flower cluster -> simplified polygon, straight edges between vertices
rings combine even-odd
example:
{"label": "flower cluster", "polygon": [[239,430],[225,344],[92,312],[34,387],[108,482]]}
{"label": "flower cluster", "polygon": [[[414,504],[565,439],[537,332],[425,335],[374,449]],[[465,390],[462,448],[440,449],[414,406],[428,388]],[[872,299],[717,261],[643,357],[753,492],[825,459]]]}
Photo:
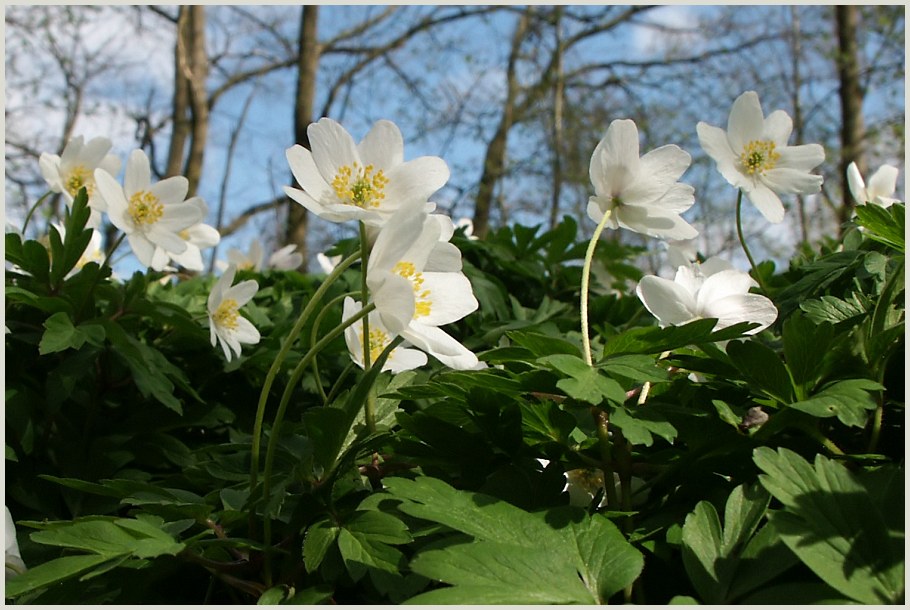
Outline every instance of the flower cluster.
{"label": "flower cluster", "polygon": [[[349,298],[344,302],[343,321],[349,321],[365,308],[364,297],[376,310],[345,328],[345,338],[353,361],[366,369],[397,336],[404,340],[390,352],[383,368],[397,373],[424,365],[428,353],[452,369],[471,369],[480,366],[477,356],[439,327],[461,319],[479,307],[470,283],[462,271],[461,253],[450,241],[456,227],[448,216],[430,213],[436,208],[429,198],[445,184],[450,172],[441,157],[422,157],[404,162],[403,139],[398,127],[390,121],[378,121],[359,144],[336,122],[325,117],[307,128],[312,151],[296,145],[286,151],[291,170],[302,190],[289,187],[285,189],[289,197],[323,219],[334,222],[356,220],[364,224],[363,237],[369,234],[372,245],[364,268],[367,291],[360,301]],[[335,265],[326,259],[320,262],[327,271]]]}

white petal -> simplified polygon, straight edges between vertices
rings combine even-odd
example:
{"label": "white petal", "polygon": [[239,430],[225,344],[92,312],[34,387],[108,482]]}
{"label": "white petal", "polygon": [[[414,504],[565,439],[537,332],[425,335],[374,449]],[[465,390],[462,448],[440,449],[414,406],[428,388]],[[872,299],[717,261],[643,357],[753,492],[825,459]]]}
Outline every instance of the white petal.
{"label": "white petal", "polygon": [[387,120],[380,120],[375,123],[371,129],[357,147],[361,160],[364,165],[372,164],[376,170],[386,170],[404,162],[404,144],[402,134],[396,124]]}
{"label": "white petal", "polygon": [[225,272],[214,284],[207,301],[208,311],[213,312],[218,308],[224,299],[223,296],[225,292],[232,285],[236,272],[236,267],[233,265],[229,265]]}
{"label": "white petal", "polygon": [[258,291],[259,287],[255,280],[246,280],[224,291],[223,299],[232,299],[236,301],[238,307],[241,307],[252,299]]}
{"label": "white petal", "polygon": [[797,146],[790,146],[782,148],[778,151],[780,155],[776,167],[783,168],[790,168],[802,170],[807,172],[822,163],[825,159],[825,154],[824,149],[821,145],[815,144],[808,144]]}
{"label": "white petal", "polygon": [[410,323],[414,316],[415,307],[413,287],[411,281],[397,274],[384,271],[375,271],[368,276],[373,300],[376,306],[383,324],[392,335],[398,335]]}
{"label": "white petal", "polygon": [[[430,227],[426,227],[427,216],[419,208],[408,213],[409,207],[392,216],[379,233],[369,258],[367,270],[368,278],[376,270],[391,271],[394,266],[408,255],[407,261],[414,262],[415,255],[421,259],[421,264],[418,270],[423,269],[423,264],[437,241],[439,227],[434,221]],[[430,234],[435,227],[436,233]]]}
{"label": "white petal", "polygon": [[637,128],[633,120],[624,119],[612,121],[603,140],[603,145],[600,151],[600,168],[603,192],[596,191],[598,195],[611,196],[617,196],[622,194],[624,190],[634,183],[640,172],[639,143]]}
{"label": "white petal", "polygon": [[[611,200],[593,195],[589,200],[587,208],[587,215],[595,222],[599,224],[607,210],[615,209],[615,206]],[[607,221],[605,227],[613,229],[620,227],[615,215],[611,213],[611,217]]]}
{"label": "white petal", "polygon": [[699,264],[700,271],[706,276],[713,275],[721,271],[734,269],[731,263],[719,257],[715,256],[710,258]]}
{"label": "white petal", "polygon": [[476,355],[442,330],[434,326],[428,326],[413,322],[401,335],[417,347],[426,351],[448,367],[458,370],[465,370],[472,369],[478,362]]}
{"label": "white petal", "polygon": [[856,203],[861,205],[866,203],[868,200],[864,181],[855,162],[851,162],[847,167],[846,174],[849,189]]}
{"label": "white petal", "polygon": [[461,271],[463,266],[461,252],[458,247],[453,244],[446,242],[439,242],[432,249],[424,267],[425,271],[452,272]]}
{"label": "white petal", "polygon": [[697,131],[701,147],[717,164],[717,169],[730,184],[738,188],[742,186],[744,177],[737,167],[738,156],[731,148],[726,133],[721,129],[700,121],[697,125]]}
{"label": "white petal", "polygon": [[687,305],[691,303],[693,312],[697,312],[695,296],[701,288],[705,281],[706,277],[696,265],[687,264],[678,267],[673,282],[682,287],[688,294],[693,295],[692,301],[686,301]]}
{"label": "white petal", "polygon": [[202,223],[198,223],[187,229],[190,242],[199,248],[205,248],[212,247],[220,242],[220,233],[214,227]]}
{"label": "white petal", "polygon": [[[457,321],[476,310],[479,306],[468,278],[460,273],[443,273],[425,272],[423,276],[423,283],[421,287],[421,292],[425,291],[429,292],[428,298],[430,310],[427,315],[415,314],[419,322],[426,325],[439,326]],[[425,301],[418,294],[418,301]]]}
{"label": "white petal", "polygon": [[737,154],[741,152],[749,142],[762,139],[764,127],[764,119],[763,114],[757,93],[753,91],[747,91],[738,97],[734,102],[728,119],[727,136],[731,149]]}
{"label": "white petal", "polygon": [[428,360],[426,354],[420,350],[406,348],[402,346],[397,346],[390,354],[382,370],[391,372],[396,374],[405,371],[416,369],[426,364]]}
{"label": "white petal", "polygon": [[644,276],[636,288],[636,293],[648,311],[658,319],[662,326],[679,325],[689,322],[696,318],[694,306],[695,304],[693,295],[675,282],[655,276]]}
{"label": "white petal", "polygon": [[782,222],[785,215],[785,210],[781,201],[774,191],[763,184],[758,183],[749,191],[744,190],[745,195],[769,222],[776,223]]}
{"label": "white petal", "polygon": [[867,190],[873,199],[878,198],[888,198],[895,192],[897,180],[899,172],[898,168],[888,165],[882,165],[870,178]]}
{"label": "white petal", "polygon": [[117,156],[113,154],[109,154],[104,157],[98,165],[98,169],[102,169],[115,176],[119,173],[121,166],[121,159]]}
{"label": "white petal", "polygon": [[670,212],[678,214],[685,212],[694,205],[694,189],[691,185],[680,183],[676,183],[669,188],[663,195],[656,200],[651,202],[650,207],[663,212]]}
{"label": "white petal", "polygon": [[250,345],[257,344],[260,340],[260,333],[250,321],[240,316],[237,320],[237,328],[233,331],[234,335],[238,342]]}
{"label": "white petal", "polygon": [[42,153],[39,158],[39,167],[43,177],[53,192],[59,192],[63,190],[60,174],[60,156],[47,153]]}
{"label": "white petal", "polygon": [[60,168],[69,168],[80,163],[81,152],[84,146],[84,137],[80,135],[70,139],[65,146],[60,158]]}
{"label": "white petal", "polygon": [[131,220],[126,213],[128,206],[123,190],[118,182],[109,174],[103,170],[97,170],[94,172],[96,187],[98,190],[98,194],[103,200],[106,207],[112,223],[119,229],[127,233],[134,231],[134,226]]}
{"label": "white petal", "polygon": [[702,317],[715,317],[705,314],[714,302],[719,301],[729,296],[747,294],[755,282],[748,273],[736,270],[725,270],[713,274],[707,277],[698,292],[696,302],[696,312]]}
{"label": "white petal", "polygon": [[352,137],[339,123],[327,118],[322,118],[316,123],[309,125],[307,132],[311,146],[313,159],[319,172],[328,184],[335,177],[339,169],[344,166],[352,167],[355,163],[359,164],[360,160]]}
{"label": "white petal", "polygon": [[410,202],[418,201],[423,203],[446,183],[450,175],[449,169],[444,160],[438,157],[430,156],[424,156],[392,167],[386,173],[388,183],[384,190],[385,198],[380,206],[384,209],[396,209]]}
{"label": "white petal", "polygon": [[127,234],[127,239],[135,256],[145,267],[150,267],[156,246],[142,234],[134,232]]}
{"label": "white petal", "polygon": [[174,262],[187,269],[197,271],[202,271],[205,266],[199,247],[191,243],[187,243],[186,249],[183,253],[177,254],[171,253],[170,257],[172,258]]}
{"label": "white petal", "polygon": [[296,145],[286,150],[287,161],[295,179],[309,197],[317,201],[330,201],[337,200],[334,191],[319,171],[316,165],[311,152],[302,146]]}
{"label": "white petal", "polygon": [[130,195],[140,191],[150,190],[151,178],[150,163],[148,158],[142,150],[136,149],[131,152],[128,160],[124,178],[124,191]]}
{"label": "white petal", "polygon": [[153,225],[175,231],[181,231],[199,223],[202,219],[202,213],[198,207],[190,204],[180,203],[164,204],[162,217]]}
{"label": "white petal", "polygon": [[772,190],[781,194],[790,193],[807,194],[819,192],[823,181],[823,177],[819,175],[811,174],[803,170],[778,167],[767,171],[762,175],[761,180],[764,183]]}
{"label": "white petal", "polygon": [[793,122],[788,114],[782,110],[776,110],[764,119],[763,132],[763,139],[771,140],[777,147],[781,148],[786,146],[792,131]]}
{"label": "white petal", "polygon": [[692,239],[698,235],[698,231],[684,220],[677,214],[651,208],[624,205],[616,208],[613,212],[620,226],[630,230],[657,238],[681,240]]}
{"label": "white petal", "polygon": [[[172,176],[146,188],[166,205],[183,203],[188,191],[189,183],[185,177],[181,176]],[[199,212],[197,221],[203,220],[204,214],[195,204],[190,205]]]}
{"label": "white petal", "polygon": [[714,329],[718,330],[745,321],[759,323],[760,326],[747,332],[747,334],[755,334],[773,324],[777,317],[778,311],[771,301],[762,295],[752,294],[741,294],[728,296],[711,304],[704,312],[703,317],[708,318],[718,318],[718,322]]}
{"label": "white petal", "polygon": [[144,234],[147,239],[157,246],[162,248],[169,253],[180,254],[186,251],[187,247],[187,242],[175,232],[171,231],[164,227],[160,226],[160,223],[156,223],[145,230]]}
{"label": "white petal", "polygon": [[661,197],[674,185],[690,165],[691,161],[691,156],[676,145],[666,145],[646,153],[641,159],[637,179],[622,192],[621,196],[624,203],[635,205],[645,205]]}

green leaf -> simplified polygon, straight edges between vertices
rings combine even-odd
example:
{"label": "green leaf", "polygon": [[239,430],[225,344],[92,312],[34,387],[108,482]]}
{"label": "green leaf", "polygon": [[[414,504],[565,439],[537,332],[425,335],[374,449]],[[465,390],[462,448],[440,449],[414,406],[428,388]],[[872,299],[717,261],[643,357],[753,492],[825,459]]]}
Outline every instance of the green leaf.
{"label": "green leaf", "polygon": [[109,560],[111,556],[101,555],[75,555],[61,557],[30,568],[23,574],[6,579],[5,590],[5,598],[12,598],[73,578]]}
{"label": "green leaf", "polygon": [[256,601],[257,605],[280,605],[284,600],[288,592],[287,585],[278,585],[270,588],[263,592],[259,599]]}
{"label": "green leaf", "polygon": [[508,331],[506,334],[512,341],[530,351],[534,357],[539,357],[557,354],[566,354],[578,357],[581,357],[581,352],[577,345],[560,337],[556,337],[528,330],[520,331]]}
{"label": "green leaf", "polygon": [[793,402],[793,388],[789,372],[775,351],[754,340],[730,342],[727,346],[727,353],[745,380],[771,397],[785,403]]}
{"label": "green leaf", "polygon": [[668,373],[665,367],[661,367],[652,355],[621,355],[609,358],[597,364],[597,368],[608,374],[626,377],[639,383],[646,382],[656,382],[665,381],[668,377]]}
{"label": "green leaf", "polygon": [[620,428],[628,441],[634,445],[652,446],[653,441],[652,434],[659,436],[672,443],[673,439],[677,436],[677,430],[666,418],[663,414],[648,406],[627,407],[621,406],[612,410],[610,416],[610,424]]}
{"label": "green leaf", "polygon": [[827,322],[836,323],[851,319],[865,314],[869,308],[868,300],[860,294],[853,292],[847,300],[828,295],[824,295],[817,299],[807,299],[799,303],[800,309],[805,312],[810,319],[818,323]]}
{"label": "green leaf", "polygon": [[603,375],[580,358],[566,354],[559,354],[540,358],[536,361],[570,377],[557,381],[557,386],[568,394],[572,398],[595,405],[600,404],[604,399],[617,404],[622,404],[625,399],[625,393],[620,385],[614,380]]}
{"label": "green leaf", "polygon": [[664,328],[649,327],[645,328],[632,328],[610,338],[605,342],[602,358],[622,354],[657,354],[687,346],[728,340],[741,337],[745,331],[757,326],[757,323],[743,322],[712,333],[717,320],[711,319],[699,319],[681,326],[671,326]]}
{"label": "green leaf", "polygon": [[[700,596],[708,603],[726,603],[730,601],[729,590],[740,566],[740,552],[755,531],[767,508],[770,498],[767,492],[757,486],[747,487],[740,485],[732,491],[726,503],[723,528],[714,506],[709,502],[701,500],[687,517],[682,530],[682,556],[685,569]],[[749,569],[761,569],[754,565]]]}
{"label": "green leaf", "polygon": [[174,395],[174,384],[170,379],[182,377],[182,372],[170,362],[161,352],[126,333],[118,323],[106,320],[104,324],[104,329],[115,351],[129,366],[134,382],[144,397],[153,397],[165,406],[179,414],[183,413],[182,405]]}
{"label": "green leaf", "polygon": [[42,336],[39,346],[39,353],[43,355],[63,351],[70,348],[78,349],[85,343],[86,335],[74,326],[69,316],[63,312],[59,312],[50,316],[43,325],[46,330]]}
{"label": "green leaf", "polygon": [[342,528],[339,532],[337,541],[338,547],[348,572],[355,581],[363,577],[369,567],[392,573],[399,573],[405,564],[404,556],[400,551],[369,536],[365,535]]}
{"label": "green leaf", "polygon": [[311,573],[318,569],[331,545],[337,538],[340,530],[340,526],[334,525],[328,518],[324,518],[317,521],[307,529],[303,547],[304,561],[307,572]]}
{"label": "green leaf", "polygon": [[855,207],[858,223],[866,228],[868,237],[874,240],[889,246],[901,253],[905,253],[905,207],[903,203],[895,203],[887,209],[875,204],[859,205]]}
{"label": "green leaf", "polygon": [[814,386],[822,369],[824,358],[833,340],[833,326],[828,323],[815,324],[809,318],[794,312],[783,324],[783,343],[786,365],[799,392],[803,392]]}
{"label": "green leaf", "polygon": [[428,578],[445,582],[454,586],[421,594],[407,601],[408,604],[579,604],[593,604],[595,599],[579,578],[574,565],[556,560],[552,551],[546,547],[528,548],[497,542],[482,541],[465,544],[453,545],[441,550],[431,550],[420,553],[411,562],[410,569]]}
{"label": "green leaf", "polygon": [[611,521],[602,515],[595,514],[581,523],[574,523],[572,527],[580,561],[577,566],[579,574],[598,604],[606,604],[611,596],[632,583],[638,576],[643,568],[644,560],[640,552],[626,542],[625,536]]}
{"label": "green leaf", "polygon": [[890,532],[879,507],[863,484],[844,466],[821,455],[816,456],[813,466],[794,452],[784,448],[775,451],[765,446],[754,450],[754,461],[764,473],[759,476],[760,482],[785,508],[771,514],[770,521],[790,550],[819,577],[842,594],[858,602],[869,604],[898,603],[903,596],[904,561],[903,532]]}
{"label": "green leaf", "polygon": [[847,426],[858,427],[865,426],[868,416],[868,412],[874,410],[877,406],[876,398],[870,393],[885,389],[881,385],[873,381],[865,379],[849,379],[835,382],[828,385],[809,399],[792,403],[790,407],[817,417],[822,418],[837,416],[839,420]]}

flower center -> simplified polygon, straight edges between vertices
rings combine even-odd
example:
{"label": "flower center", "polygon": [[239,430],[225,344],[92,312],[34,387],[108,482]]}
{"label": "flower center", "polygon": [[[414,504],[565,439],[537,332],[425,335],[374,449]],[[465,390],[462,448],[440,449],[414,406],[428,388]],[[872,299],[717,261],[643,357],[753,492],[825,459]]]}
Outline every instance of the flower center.
{"label": "flower center", "polygon": [[362,168],[356,162],[352,166],[342,166],[332,181],[332,186],[336,195],[345,204],[363,208],[374,208],[379,206],[385,197],[383,190],[388,183],[388,179],[381,169],[374,174],[373,164]]}
{"label": "flower center", "polygon": [[416,271],[414,264],[406,261],[401,261],[394,266],[393,271],[411,282],[414,291],[415,301],[415,319],[420,317],[429,315],[432,308],[431,291],[423,289],[424,279],[422,273]]}
{"label": "flower center", "polygon": [[776,146],[774,142],[767,140],[754,140],[745,145],[740,157],[740,161],[746,173],[752,175],[757,174],[761,175],[765,172],[774,168],[781,155],[775,151]]}
{"label": "flower center", "polygon": [[382,352],[389,343],[390,339],[387,333],[380,329],[375,328],[371,328],[369,332],[369,339],[370,361],[374,363],[378,359]]}
{"label": "flower center", "polygon": [[138,191],[131,196],[129,200],[128,212],[135,225],[151,225],[158,221],[163,216],[163,205],[158,198],[148,191]]}
{"label": "flower center", "polygon": [[72,167],[65,181],[65,187],[67,192],[74,197],[77,195],[80,188],[85,187],[89,197],[93,195],[94,186],[89,169],[82,165]]}
{"label": "flower center", "polygon": [[237,329],[239,315],[237,302],[233,299],[224,299],[212,315],[213,322],[218,326],[233,330]]}

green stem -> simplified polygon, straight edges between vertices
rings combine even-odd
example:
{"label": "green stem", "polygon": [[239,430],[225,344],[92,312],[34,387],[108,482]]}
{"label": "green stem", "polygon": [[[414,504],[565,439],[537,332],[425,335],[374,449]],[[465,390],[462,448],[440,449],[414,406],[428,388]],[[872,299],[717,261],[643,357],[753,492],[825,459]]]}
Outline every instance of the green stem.
{"label": "green stem", "polygon": [[[362,221],[360,227],[361,253],[363,262],[362,267],[363,271],[361,281],[361,303],[366,304],[369,299],[369,289],[367,283],[367,270],[369,251],[367,239],[366,226]],[[364,410],[365,420],[368,430],[372,433],[376,433],[375,410],[375,396],[371,388],[364,405]],[[368,372],[371,367],[370,338],[369,323],[368,318],[363,318],[363,334],[362,338],[364,371]]]}
{"label": "green stem", "polygon": [[765,285],[761,274],[746,243],[742,227],[742,221],[741,214],[743,194],[742,190],[739,190],[736,205],[736,225],[738,237],[743,248],[745,254],[751,266],[754,275],[763,293],[768,297],[769,293]]}
{"label": "green stem", "polygon": [[[271,387],[283,362],[303,328],[324,295],[337,278],[351,265],[359,259],[361,255],[359,251],[339,263],[315,292],[300,315],[294,326],[286,337],[266,376],[260,395],[254,422],[252,437],[252,446],[249,489],[251,494],[254,492],[258,479],[262,428],[266,405]],[[252,512],[251,514],[251,531],[252,529]]]}
{"label": "green stem", "polygon": [[24,240],[26,234],[26,230],[30,220],[34,213],[43,201],[53,192],[48,191],[43,195],[42,195],[30,209],[25,217],[21,231]]}
{"label": "green stem", "polygon": [[[310,339],[311,348],[317,341],[317,336],[323,319],[332,309],[336,304],[341,302],[348,297],[354,296],[357,294],[350,292],[335,297],[324,306],[317,316],[312,327]],[[322,386],[321,377],[318,364],[318,359],[314,358],[312,362],[313,372],[316,387],[324,404],[326,403],[328,398]]]}
{"label": "green stem", "polygon": [[603,472],[604,486],[610,510],[615,510],[619,506],[619,502],[616,492],[614,478],[614,468],[612,452],[612,444],[609,434],[609,421],[607,413],[603,410],[597,409],[595,413],[597,428],[597,434],[600,444],[602,460],[601,468]]}
{"label": "green stem", "polygon": [[608,221],[612,213],[612,209],[608,209],[596,227],[588,246],[585,257],[582,273],[580,302],[581,329],[585,361],[589,366],[593,366],[593,360],[589,335],[588,310],[588,297],[591,267],[594,253],[598,240]]}
{"label": "green stem", "polygon": [[[375,309],[375,304],[369,304],[349,319],[344,321],[338,326],[324,336],[306,353],[294,369],[281,397],[279,405],[270,431],[263,474],[262,497],[266,505],[263,517],[263,543],[266,548],[270,545],[271,531],[271,518],[267,507],[269,499],[272,469],[281,427],[285,413],[291,397],[304,372],[316,355],[350,326],[362,319]],[[265,572],[268,580],[270,576],[269,558],[267,550]]]}
{"label": "green stem", "polygon": [[868,445],[867,453],[874,453],[877,447],[881,432],[883,417],[883,406],[884,396],[879,396],[879,402],[873,416],[872,428]]}

